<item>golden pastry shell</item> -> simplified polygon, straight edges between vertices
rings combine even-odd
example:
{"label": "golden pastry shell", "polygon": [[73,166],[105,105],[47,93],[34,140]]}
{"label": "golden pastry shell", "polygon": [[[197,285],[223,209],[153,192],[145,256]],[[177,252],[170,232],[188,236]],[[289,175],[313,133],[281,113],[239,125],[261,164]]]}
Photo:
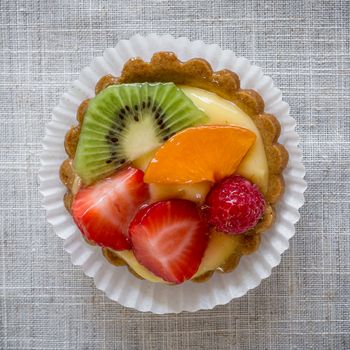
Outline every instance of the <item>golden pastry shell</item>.
{"label": "golden pastry shell", "polygon": [[[239,253],[236,252],[221,266],[217,270],[223,272],[231,271],[237,266],[241,256],[250,254],[258,248],[260,241],[260,235],[273,224],[275,217],[274,205],[284,192],[284,183],[282,173],[288,162],[288,154],[284,146],[277,142],[281,129],[280,124],[274,115],[264,113],[264,100],[255,90],[240,89],[240,81],[237,74],[227,69],[214,72],[208,62],[200,58],[195,58],[182,63],[173,52],[158,52],[153,55],[149,63],[139,58],[132,58],[126,62],[119,77],[108,75],[101,78],[96,85],[95,90],[96,94],[111,85],[141,82],[169,82],[201,88],[214,93],[234,103],[249,115],[259,130],[263,140],[269,171],[269,179],[265,197],[267,205],[264,215],[256,227],[241,235],[241,248]],[[60,177],[67,190],[63,200],[68,211],[74,197],[72,191],[75,184],[75,173],[72,163],[79,138],[81,125],[88,105],[89,100],[85,100],[80,105],[77,112],[78,125],[71,128],[67,133],[65,139],[65,147],[68,157],[62,164],[60,170]],[[115,255],[111,250],[103,248],[103,252],[108,261],[115,265],[125,265],[126,263]],[[208,279],[214,271],[211,271],[193,280],[199,282]]]}

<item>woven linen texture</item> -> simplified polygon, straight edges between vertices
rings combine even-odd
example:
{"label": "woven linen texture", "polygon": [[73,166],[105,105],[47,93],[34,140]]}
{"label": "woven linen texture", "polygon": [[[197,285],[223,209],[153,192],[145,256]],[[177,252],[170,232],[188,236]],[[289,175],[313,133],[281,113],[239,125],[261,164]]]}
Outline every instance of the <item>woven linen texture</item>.
{"label": "woven linen texture", "polygon": [[[0,349],[123,349],[127,350],[186,349],[271,349],[276,350],[299,349],[350,349],[350,344],[350,184],[350,43],[350,1],[344,1],[181,0],[128,0],[120,1],[76,0],[32,1],[0,0],[0,345]],[[78,76],[79,72],[106,48],[137,33],[147,34],[153,32],[199,39],[235,51],[238,56],[245,56],[273,78],[291,107],[291,115],[296,118],[307,171],[308,190],[295,237],[290,241],[290,248],[282,257],[281,263],[261,285],[243,297],[209,311],[159,316],[127,309],[108,299],[79,268],[72,265],[61,241],[46,222],[38,190],[39,157],[44,128],[60,96]]]}

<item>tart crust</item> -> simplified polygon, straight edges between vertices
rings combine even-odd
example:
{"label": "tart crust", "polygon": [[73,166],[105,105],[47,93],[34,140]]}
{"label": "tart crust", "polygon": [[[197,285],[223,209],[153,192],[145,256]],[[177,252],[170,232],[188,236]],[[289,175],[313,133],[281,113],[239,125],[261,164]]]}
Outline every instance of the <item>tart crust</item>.
{"label": "tart crust", "polygon": [[[126,62],[119,78],[111,75],[106,75],[99,80],[95,88],[96,95],[110,85],[143,82],[170,82],[205,89],[235,103],[239,108],[249,115],[259,130],[264,144],[269,173],[269,179],[265,198],[267,203],[264,216],[254,228],[241,235],[237,236],[237,249],[225,263],[214,271],[209,271],[191,281],[202,282],[210,278],[215,271],[224,272],[232,271],[238,264],[241,256],[250,254],[258,249],[260,242],[260,235],[272,225],[275,219],[274,205],[284,192],[284,183],[282,172],[288,161],[288,154],[284,146],[277,142],[281,129],[280,124],[274,115],[264,113],[264,102],[262,98],[256,91],[240,89],[240,81],[236,73],[226,69],[214,72],[208,62],[198,57],[185,62],[181,62],[173,52],[156,52],[149,63],[139,58],[133,58]],[[64,145],[68,157],[62,164],[60,170],[60,177],[67,190],[64,199],[65,206],[69,212],[76,190],[76,177],[72,163],[79,138],[82,122],[90,100],[84,100],[79,107],[77,113],[78,125],[72,127],[66,134]],[[112,264],[117,266],[128,265],[111,250],[107,248],[102,248],[104,257]],[[133,274],[140,278],[136,273],[132,270]]]}

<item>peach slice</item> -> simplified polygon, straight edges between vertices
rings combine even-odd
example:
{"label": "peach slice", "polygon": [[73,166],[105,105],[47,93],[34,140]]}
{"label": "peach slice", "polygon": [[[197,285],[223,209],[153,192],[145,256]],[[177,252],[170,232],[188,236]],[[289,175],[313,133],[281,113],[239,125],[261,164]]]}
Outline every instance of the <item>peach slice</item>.
{"label": "peach slice", "polygon": [[251,181],[257,184],[262,192],[266,193],[268,185],[269,174],[264,145],[262,137],[258,129],[249,115],[244,112],[233,103],[211,92],[202,89],[186,86],[181,86],[181,88],[184,92],[193,102],[197,107],[203,110],[203,112],[209,117],[207,124],[212,125],[231,125],[246,128],[254,132],[257,137],[255,142],[244,158],[236,171],[236,173],[247,178]]}
{"label": "peach slice", "polygon": [[160,183],[175,184],[196,183],[204,181],[208,181],[217,182],[230,175],[233,174],[250,148],[254,143],[256,139],[255,133],[247,129],[235,126],[221,125],[211,125],[189,128],[175,135],[159,148],[146,170],[144,180],[147,183]]}

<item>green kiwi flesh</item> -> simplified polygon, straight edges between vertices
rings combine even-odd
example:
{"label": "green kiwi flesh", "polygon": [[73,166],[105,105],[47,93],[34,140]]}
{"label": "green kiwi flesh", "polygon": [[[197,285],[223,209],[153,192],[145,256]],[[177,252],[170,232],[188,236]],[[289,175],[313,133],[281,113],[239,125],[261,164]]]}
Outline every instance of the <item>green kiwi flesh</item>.
{"label": "green kiwi flesh", "polygon": [[158,147],[176,133],[182,130],[205,122],[207,118],[205,114],[195,106],[191,100],[174,83],[137,83],[135,84],[124,84],[107,87],[90,101],[83,122],[74,161],[74,166],[77,173],[81,178],[84,184],[88,185],[99,179],[107,176],[123,165]]}

